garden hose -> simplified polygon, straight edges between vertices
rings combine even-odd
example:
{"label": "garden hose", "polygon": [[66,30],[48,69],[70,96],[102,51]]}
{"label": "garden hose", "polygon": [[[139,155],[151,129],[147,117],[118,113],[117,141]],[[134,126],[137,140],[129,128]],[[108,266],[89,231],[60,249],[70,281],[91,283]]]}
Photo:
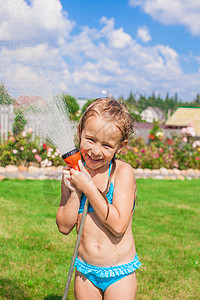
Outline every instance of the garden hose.
{"label": "garden hose", "polygon": [[64,293],[62,299],[63,300],[67,300],[67,296],[68,294],[71,281],[74,269],[75,261],[77,255],[80,242],[84,225],[85,220],[88,210],[88,206],[89,202],[87,198],[85,204],[84,209],[82,214],[82,218],[80,224],[79,230],[76,241],[70,266],[67,279],[65,288]]}

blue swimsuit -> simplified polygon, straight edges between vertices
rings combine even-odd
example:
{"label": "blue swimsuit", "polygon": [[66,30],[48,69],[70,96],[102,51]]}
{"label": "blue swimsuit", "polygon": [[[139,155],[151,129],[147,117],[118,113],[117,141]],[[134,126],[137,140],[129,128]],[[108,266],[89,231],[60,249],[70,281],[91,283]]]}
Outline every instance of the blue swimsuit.
{"label": "blue swimsuit", "polygon": [[[103,292],[112,284],[132,273],[141,266],[141,263],[138,258],[137,254],[135,254],[135,257],[133,261],[129,263],[111,267],[99,267],[88,264],[87,263],[82,261],[77,257],[75,262],[75,266],[78,271],[82,274],[89,280],[97,287],[103,291]],[[110,183],[109,191],[106,195],[107,199],[110,204],[112,204],[113,195],[114,187],[113,183]],[[86,196],[83,194],[81,198],[80,204],[79,213],[83,213],[83,211],[86,199]],[[88,212],[94,212],[94,210],[90,204],[89,203]],[[109,172],[108,179],[110,176],[112,166],[112,162],[111,161],[109,168]],[[135,204],[134,202],[134,206],[133,210],[135,208]]]}
{"label": "blue swimsuit", "polygon": [[136,253],[133,261],[129,263],[111,267],[99,267],[87,264],[87,263],[82,261],[78,258],[76,258],[75,265],[77,270],[82,274],[96,286],[104,292],[110,285],[127,276],[132,273],[142,265]]}
{"label": "blue swimsuit", "polygon": [[[112,204],[113,193],[114,191],[114,187],[113,183],[110,183],[110,185],[108,193],[106,195],[107,199],[110,204]],[[79,212],[77,213],[83,213],[84,208],[86,200],[86,198],[85,194],[82,194],[82,196],[80,202]],[[88,208],[88,212],[94,212],[94,211],[93,207],[89,204]],[[109,167],[109,171],[108,178],[109,179],[111,172],[112,164],[112,160]]]}

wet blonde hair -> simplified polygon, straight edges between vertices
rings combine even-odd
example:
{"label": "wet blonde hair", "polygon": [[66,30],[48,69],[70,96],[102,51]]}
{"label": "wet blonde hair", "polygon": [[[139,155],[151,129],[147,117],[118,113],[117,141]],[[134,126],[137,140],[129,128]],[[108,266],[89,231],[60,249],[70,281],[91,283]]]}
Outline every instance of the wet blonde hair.
{"label": "wet blonde hair", "polygon": [[109,122],[113,122],[120,130],[122,134],[122,138],[121,141],[127,140],[129,135],[134,132],[134,120],[130,113],[129,112],[125,104],[118,102],[117,100],[106,97],[107,98],[99,98],[95,100],[88,106],[86,110],[81,117],[78,127],[78,132],[79,144],[80,142],[81,136],[84,126],[84,125],[88,118],[93,116],[94,117],[99,116],[103,118],[105,120]]}

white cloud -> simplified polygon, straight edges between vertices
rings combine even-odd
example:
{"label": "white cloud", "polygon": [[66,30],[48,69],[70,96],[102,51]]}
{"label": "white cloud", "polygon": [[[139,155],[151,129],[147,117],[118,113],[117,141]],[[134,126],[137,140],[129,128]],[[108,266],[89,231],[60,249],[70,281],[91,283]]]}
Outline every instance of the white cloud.
{"label": "white cloud", "polygon": [[69,20],[66,12],[63,11],[60,1],[56,0],[32,0],[30,6],[23,0],[1,0],[0,15],[0,34],[1,38],[0,59],[1,64],[0,75],[0,81],[5,82],[11,92],[15,94],[34,94],[38,93],[46,97],[57,90],[61,84],[60,79],[63,75],[63,70],[67,65],[62,57],[59,47],[59,43],[61,38],[66,41],[75,23]]}
{"label": "white cloud", "polygon": [[130,35],[124,32],[123,28],[120,28],[116,30],[114,30],[114,19],[108,19],[105,17],[104,16],[101,20],[101,23],[105,25],[102,31],[103,35],[104,33],[106,38],[107,37],[109,42],[111,46],[115,48],[122,49],[128,46],[129,46],[130,43],[132,39]]}
{"label": "white cloud", "polygon": [[137,38],[142,40],[142,41],[146,43],[150,41],[151,39],[150,32],[149,34],[149,30],[145,25],[143,26],[139,28],[138,27],[137,34]]}
{"label": "white cloud", "polygon": [[[162,45],[150,46],[140,44],[121,28],[115,28],[115,20],[104,17],[100,20],[101,29],[86,27],[79,28],[79,34],[72,34],[72,29],[75,23],[71,21],[58,0],[32,0],[30,6],[23,0],[14,1],[10,0],[1,0],[3,6],[0,7],[0,34],[3,33],[0,49],[0,81],[4,82],[9,90],[16,96],[27,94],[37,95],[45,97],[56,92],[63,92],[74,96],[93,97],[101,96],[101,90],[111,91],[115,98],[122,95],[127,96],[131,90],[148,95],[154,90],[165,96],[166,92],[173,94],[178,91],[180,97],[187,99],[199,91],[200,81],[200,73],[185,75],[180,65],[181,58],[175,50],[167,46]],[[143,27],[143,34],[139,34],[146,42],[150,35]],[[42,7],[45,2],[47,11]],[[198,58],[192,57],[199,63]]]}
{"label": "white cloud", "polygon": [[62,6],[59,0],[33,0],[32,3],[32,9],[34,16],[37,16],[37,20],[42,28],[47,31],[54,32],[58,35],[60,35],[63,37],[67,37],[67,36],[72,29],[75,24],[75,23],[70,21],[67,19],[68,15],[67,13],[62,10]]}
{"label": "white cloud", "polygon": [[183,25],[190,31],[192,35],[200,36],[200,0],[130,0],[129,2],[131,6],[137,7],[137,6],[141,7],[144,12],[149,15],[155,20],[167,25],[172,24],[179,24]]}
{"label": "white cloud", "polygon": [[75,23],[68,19],[68,14],[62,10],[61,4],[59,0],[32,0],[30,6],[23,0],[1,0],[0,13],[0,35],[2,40],[13,41],[18,42],[23,39],[23,44],[29,42],[33,43],[36,40],[57,40],[61,37],[67,38]]}

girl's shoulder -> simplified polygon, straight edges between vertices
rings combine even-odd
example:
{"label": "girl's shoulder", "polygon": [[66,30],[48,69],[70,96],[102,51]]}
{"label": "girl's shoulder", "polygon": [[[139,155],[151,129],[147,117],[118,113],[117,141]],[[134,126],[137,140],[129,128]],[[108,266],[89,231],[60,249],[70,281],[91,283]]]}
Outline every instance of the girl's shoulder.
{"label": "girl's shoulder", "polygon": [[129,179],[133,178],[133,181],[135,177],[134,174],[134,170],[131,165],[119,159],[115,159],[116,167],[114,176],[115,178],[119,176],[125,179],[126,181],[128,177]]}

